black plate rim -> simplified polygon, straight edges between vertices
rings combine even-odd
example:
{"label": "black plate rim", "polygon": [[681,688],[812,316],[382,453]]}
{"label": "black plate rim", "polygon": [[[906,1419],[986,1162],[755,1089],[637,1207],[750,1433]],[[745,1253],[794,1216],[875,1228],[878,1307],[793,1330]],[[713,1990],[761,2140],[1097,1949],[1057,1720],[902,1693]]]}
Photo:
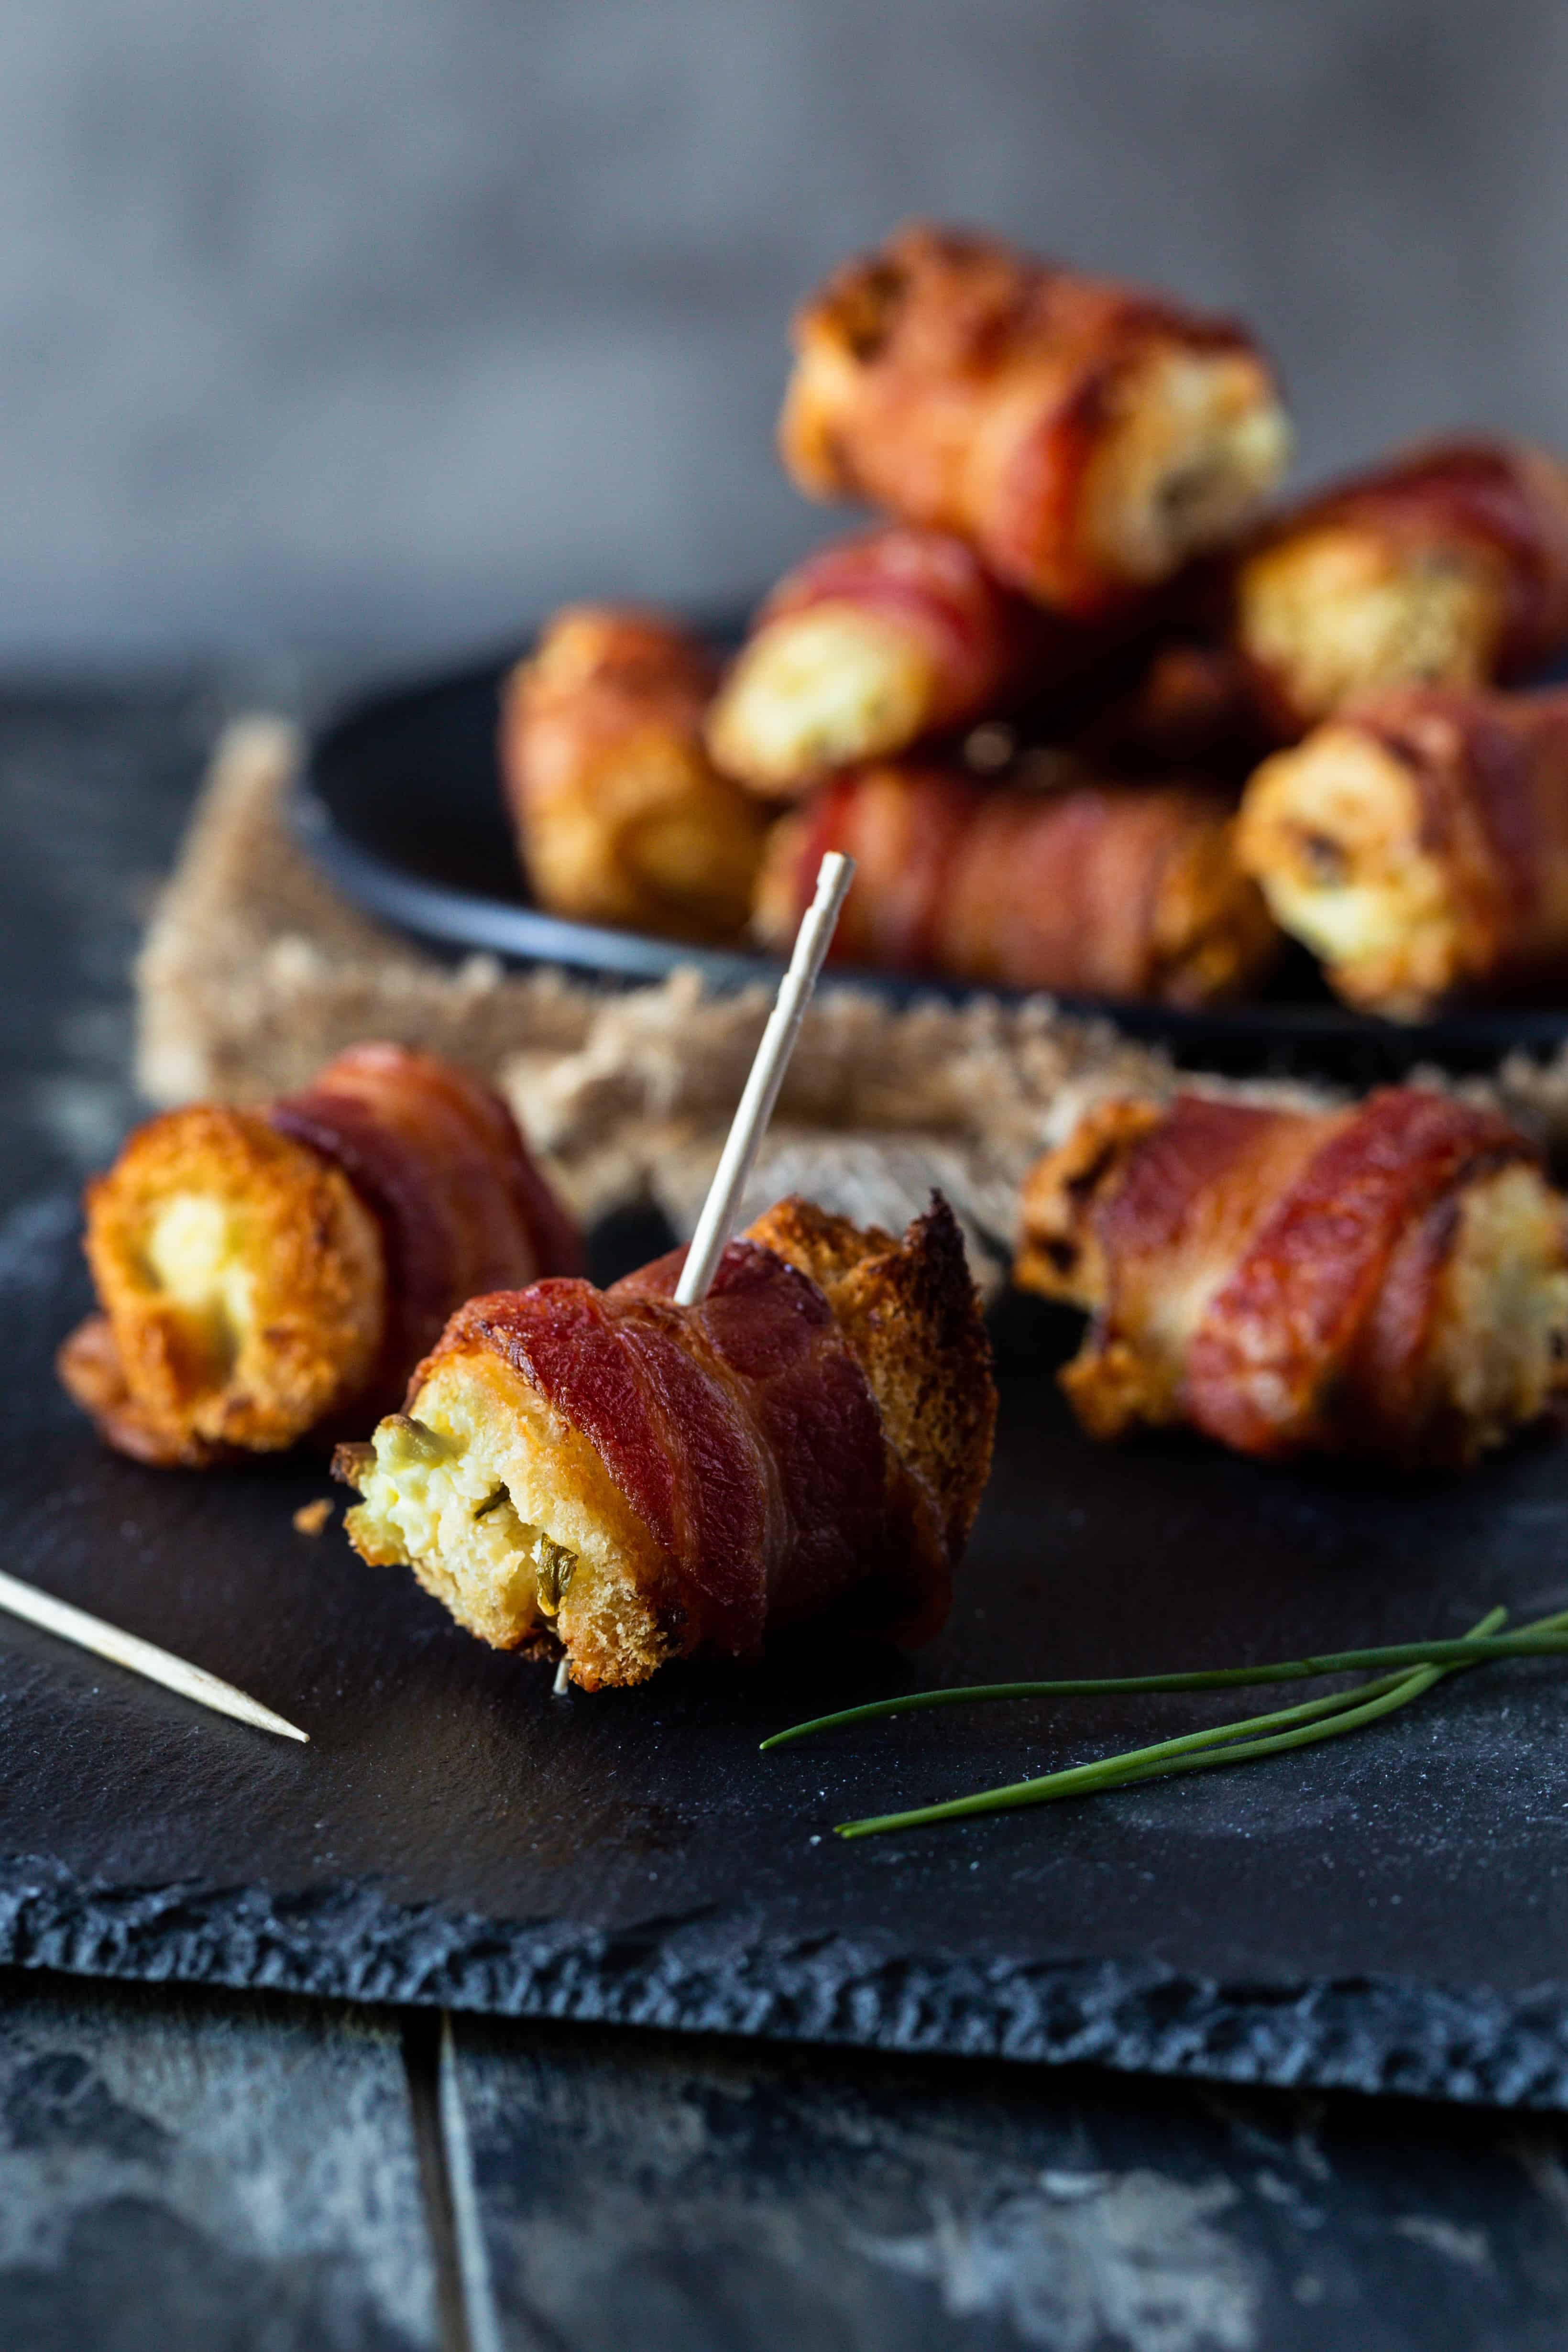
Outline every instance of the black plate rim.
{"label": "black plate rim", "polygon": [[[441,955],[492,954],[508,969],[553,966],[618,985],[664,981],[678,970],[692,971],[721,993],[775,982],[783,963],[763,954],[698,946],[553,916],[528,903],[494,898],[421,875],[355,837],[340,814],[332,780],[354,757],[356,739],[384,730],[438,700],[493,688],[521,653],[517,648],[493,658],[363,693],[332,713],[312,735],[287,810],[295,837],[314,864],[356,906]],[[1429,1023],[1405,1024],[1332,1004],[1267,1000],[1193,1010],[1126,999],[1058,994],[1050,1000],[1068,1015],[1110,1022],[1128,1034],[1167,1042],[1179,1059],[1227,1048],[1257,1062],[1298,1049],[1410,1067],[1424,1060],[1479,1065],[1517,1050],[1552,1050],[1568,1041],[1568,1003],[1555,1009],[1505,1003],[1455,1012]],[[838,965],[824,975],[823,987],[869,993],[891,1005],[1039,1003],[1040,994]],[[731,620],[706,624],[714,637],[734,639],[735,624]]]}

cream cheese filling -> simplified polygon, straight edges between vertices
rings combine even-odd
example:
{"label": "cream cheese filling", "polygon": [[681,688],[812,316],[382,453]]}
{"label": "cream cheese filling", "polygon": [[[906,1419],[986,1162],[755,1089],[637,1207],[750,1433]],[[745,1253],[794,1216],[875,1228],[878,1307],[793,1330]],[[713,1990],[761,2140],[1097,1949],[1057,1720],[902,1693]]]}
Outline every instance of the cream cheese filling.
{"label": "cream cheese filling", "polygon": [[230,1207],[219,1197],[194,1192],[179,1192],[160,1207],[142,1249],[149,1285],[183,1313],[219,1366],[232,1365],[253,1322],[253,1285]]}
{"label": "cream cheese filling", "polygon": [[1499,1443],[1511,1429],[1537,1417],[1563,1380],[1568,1336],[1568,1246],[1563,1203],[1534,1168],[1516,1164],[1469,1186],[1461,1203],[1461,1227],[1444,1274],[1443,1306],[1436,1348],[1440,1389],[1471,1431],[1476,1450]]}
{"label": "cream cheese filling", "polygon": [[853,604],[828,602],[767,625],[739,657],[710,720],[709,745],[716,765],[760,787],[786,787],[828,769],[898,750],[928,724],[934,683],[931,657],[908,632]]}
{"label": "cream cheese filling", "polygon": [[462,1624],[495,1647],[513,1647],[534,1633],[555,1633],[569,1654],[605,1651],[655,1639],[647,1593],[648,1539],[592,1446],[547,1406],[524,1378],[498,1357],[476,1351],[437,1365],[414,1401],[412,1413],[388,1416],[377,1427],[357,1476],[363,1500],[347,1514],[348,1531],[365,1557],[379,1563],[405,1563]]}
{"label": "cream cheese filling", "polygon": [[1433,550],[1397,551],[1373,532],[1348,526],[1327,526],[1264,551],[1243,567],[1238,585],[1238,632],[1246,651],[1281,679],[1291,705],[1305,719],[1325,718],[1352,693],[1372,686],[1395,682],[1479,683],[1488,675],[1496,631],[1495,599],[1488,572],[1473,558]]}
{"label": "cream cheese filling", "polygon": [[1089,464],[1084,486],[1084,535],[1092,551],[1126,579],[1152,582],[1165,576],[1187,557],[1230,538],[1282,475],[1292,447],[1289,423],[1256,359],[1244,352],[1199,353],[1170,347],[1156,350],[1125,380],[1117,414]]}

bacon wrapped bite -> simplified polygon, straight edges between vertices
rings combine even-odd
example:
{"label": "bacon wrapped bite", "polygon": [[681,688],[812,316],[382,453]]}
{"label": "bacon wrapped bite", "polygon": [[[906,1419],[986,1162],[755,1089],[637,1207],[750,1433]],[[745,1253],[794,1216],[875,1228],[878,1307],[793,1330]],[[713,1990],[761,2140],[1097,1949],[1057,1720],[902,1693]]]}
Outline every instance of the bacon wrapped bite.
{"label": "bacon wrapped bite", "polygon": [[1001,585],[968,543],[950,533],[894,525],[820,550],[786,574],[760,610],[751,637],[728,675],[708,719],[708,743],[716,762],[758,794],[798,798],[830,771],[898,751],[921,738],[1005,712],[1086,668],[1101,650],[1104,633],[1072,627]]}
{"label": "bacon wrapped bite", "polygon": [[1234,861],[1230,813],[1223,802],[1192,788],[1087,785],[1053,793],[1007,786],[987,789],[946,770],[885,764],[847,776],[775,829],[759,883],[755,923],[761,937],[781,948],[795,933],[824,853],[837,849],[854,856],[858,869],[834,939],[835,960],[1009,988],[1200,1003],[1240,992],[1268,967],[1277,937],[1260,896]]}
{"label": "bacon wrapped bite", "polygon": [[796,362],[780,424],[781,454],[798,487],[819,499],[865,499],[908,521],[967,537],[1001,579],[1064,614],[1099,614],[1170,576],[1194,553],[1226,542],[1247,522],[1283,469],[1290,440],[1271,368],[1244,331],[1136,290],[1076,275],[985,237],[913,223],[879,250],[846,263],[796,315]]}
{"label": "bacon wrapped bite", "polygon": [[641,929],[697,941],[731,939],[743,929],[766,823],[751,798],[714,767],[703,744],[703,719],[719,678],[718,662],[700,639],[650,614],[587,605],[563,611],[547,626],[532,656],[514,669],[503,688],[498,758],[523,862],[538,901],[553,913],[581,920]]}
{"label": "bacon wrapped bite", "polygon": [[1236,572],[1235,635],[1262,686],[1278,735],[1298,735],[1362,689],[1404,682],[1480,686],[1516,679],[1568,647],[1568,466],[1543,451],[1507,441],[1468,440],[1421,446],[1319,495],[1274,525]]}
{"label": "bacon wrapped bite", "polygon": [[461,1623],[493,1646],[563,1656],[584,1687],[640,1683],[668,1660],[700,1650],[749,1659],[775,1627],[842,1604],[857,1622],[913,1643],[938,1630],[988,1469],[995,1407],[987,1342],[955,1221],[939,1198],[900,1243],[791,1199],[728,1246],[705,1301],[682,1307],[672,1297],[685,1253],[678,1252],[602,1292],[581,1281],[552,1281],[469,1301],[411,1381],[405,1412],[383,1421],[370,1444],[341,1447],[334,1466],[364,1497],[346,1517],[351,1541],[369,1562],[406,1564]]}
{"label": "bacon wrapped bite", "polygon": [[479,1081],[431,1055],[387,1045],[364,1045],[337,1056],[306,1090],[256,1111],[205,1104],[165,1113],[134,1131],[110,1171],[88,1187],[86,1250],[101,1308],[64,1342],[58,1362],[62,1383],[117,1449],[149,1464],[202,1467],[245,1451],[269,1452],[391,1403],[455,1307],[477,1291],[575,1269],[582,1260],[577,1231],[548,1189],[503,1103]]}
{"label": "bacon wrapped bite", "polygon": [[1420,1019],[1451,995],[1506,993],[1568,978],[1568,693],[1521,695],[1405,687],[1363,698],[1295,747],[1265,761],[1247,784],[1237,838],[1240,860],[1263,887],[1278,923],[1320,955],[1333,988],[1354,1005],[1400,1020]]}
{"label": "bacon wrapped bite", "polygon": [[1094,1436],[1115,1437],[1134,1425],[1184,1423],[1244,1453],[1273,1458],[1317,1453],[1376,1455],[1410,1465],[1463,1465],[1540,1414],[1568,1380],[1568,1205],[1547,1185],[1530,1144],[1501,1117],[1418,1088],[1388,1088],[1352,1109],[1316,1114],[1181,1095],[1167,1109],[1145,1101],[1101,1105],[1025,1181],[1016,1283],[1092,1312],[1084,1349],[1060,1377],[1079,1420]]}

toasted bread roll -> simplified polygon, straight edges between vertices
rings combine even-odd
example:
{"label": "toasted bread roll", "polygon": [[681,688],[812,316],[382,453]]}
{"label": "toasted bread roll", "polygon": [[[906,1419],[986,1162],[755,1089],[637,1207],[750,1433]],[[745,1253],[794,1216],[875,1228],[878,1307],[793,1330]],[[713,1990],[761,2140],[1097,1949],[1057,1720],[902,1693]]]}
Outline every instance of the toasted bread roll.
{"label": "toasted bread roll", "polygon": [[87,1252],[101,1310],[68,1339],[59,1360],[62,1380],[113,1444],[141,1459],[200,1467],[231,1451],[281,1448],[363,1391],[382,1352],[388,1318],[384,1253],[375,1219],[342,1171],[250,1112],[198,1105],[158,1117],[133,1133],[110,1173],[87,1189]]}
{"label": "toasted bread roll", "polygon": [[1568,694],[1517,695],[1406,687],[1363,698],[1256,772],[1244,795],[1237,853],[1265,892],[1277,922],[1320,955],[1331,985],[1352,1003],[1396,1020],[1419,1020],[1453,995],[1509,993],[1568,977]]}
{"label": "toasted bread roll", "polygon": [[1182,1095],[1166,1109],[1143,1101],[1101,1105],[1025,1181],[1016,1283],[1090,1311],[1094,1319],[1081,1351],[1060,1377],[1079,1420],[1094,1436],[1115,1437],[1136,1424],[1184,1423],[1244,1453],[1274,1458],[1315,1452],[1377,1455],[1400,1463],[1462,1466],[1539,1415],[1568,1380],[1568,1206],[1546,1183],[1529,1144],[1501,1118],[1416,1088],[1389,1088],[1351,1110],[1312,1114]]}
{"label": "toasted bread roll", "polygon": [[825,851],[837,848],[854,856],[858,870],[835,937],[834,959],[999,986],[1200,1003],[1239,992],[1267,968],[1277,937],[1260,897],[1233,859],[1230,814],[1223,803],[1197,790],[1087,785],[1049,794],[1009,786],[987,790],[947,770],[888,765],[868,768],[837,782],[775,830],[759,883],[754,923],[761,937],[781,948],[794,933]]}
{"label": "toasted bread roll", "polygon": [[1472,688],[1518,678],[1568,646],[1568,467],[1545,452],[1508,441],[1440,443],[1413,450],[1309,500],[1271,528],[1237,572],[1235,633],[1263,687],[1277,735],[1298,735],[1364,689],[1406,682]]}
{"label": "toasted bread roll", "polygon": [[86,1247],[101,1309],[64,1343],[58,1364],[64,1385],[118,1449],[147,1462],[199,1468],[241,1451],[272,1451],[400,1395],[408,1373],[458,1304],[473,1291],[580,1264],[577,1233],[543,1182],[503,1104],[477,1080],[429,1055],[374,1044],[350,1049],[324,1068],[310,1088],[259,1112],[202,1105],[165,1113],[134,1132],[110,1172],[88,1187]]}
{"label": "toasted bread roll", "polygon": [[968,543],[949,533],[893,525],[819,551],[786,574],[766,601],[709,715],[707,739],[715,762],[759,794],[797,799],[830,771],[898,751],[922,737],[999,713],[1084,669],[1102,649],[1104,632],[1074,628],[1000,585]]}
{"label": "toasted bread roll", "polygon": [[867,499],[908,521],[969,538],[999,578],[1065,614],[1097,614],[1170,575],[1194,552],[1226,542],[1247,523],[1285,466],[1290,434],[1270,368],[1244,331],[1134,290],[1086,278],[1023,256],[995,239],[912,223],[878,251],[846,263],[796,315],[796,362],[780,424],[780,449],[793,478],[813,497]]}
{"label": "toasted bread roll", "polygon": [[492,1645],[566,1657],[573,1679],[588,1688],[640,1682],[668,1659],[701,1650],[750,1658],[774,1627],[846,1603],[858,1622],[921,1641],[940,1627],[988,1466],[995,1405],[985,1337],[952,1214],[938,1201],[900,1243],[786,1201],[726,1251],[707,1299],[693,1308],[674,1304],[681,1251],[600,1293],[583,1282],[551,1282],[469,1302],[410,1382],[406,1412],[382,1422],[371,1444],[340,1447],[335,1467],[364,1498],[346,1515],[351,1540],[368,1561],[407,1564],[460,1622]]}
{"label": "toasted bread roll", "polygon": [[566,609],[548,625],[532,656],[514,668],[502,691],[499,763],[525,868],[539,902],[553,913],[581,920],[646,929],[697,941],[731,939],[743,929],[766,823],[750,798],[714,767],[703,745],[702,722],[718,681],[718,663],[696,637],[650,614],[586,605]]}

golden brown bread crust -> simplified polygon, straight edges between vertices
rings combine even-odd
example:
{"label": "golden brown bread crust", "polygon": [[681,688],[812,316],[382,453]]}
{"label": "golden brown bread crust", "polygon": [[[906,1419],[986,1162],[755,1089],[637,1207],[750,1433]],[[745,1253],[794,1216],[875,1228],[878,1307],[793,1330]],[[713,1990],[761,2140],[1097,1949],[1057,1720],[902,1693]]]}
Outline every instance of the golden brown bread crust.
{"label": "golden brown bread crust", "polygon": [[1143,1102],[1102,1105],[1026,1182],[1019,1285],[1091,1309],[1095,1320],[1062,1384],[1089,1433],[1111,1438],[1138,1424],[1185,1423],[1241,1451],[1274,1459],[1307,1452],[1373,1454],[1405,1465],[1462,1466],[1539,1414],[1568,1377],[1568,1221],[1522,1137],[1497,1116],[1418,1088],[1387,1088],[1352,1109],[1317,1114],[1184,1095],[1163,1109]]}
{"label": "golden brown bread crust", "polygon": [[305,1090],[254,1112],[202,1105],[167,1114],[133,1133],[110,1171],[87,1189],[87,1248],[102,1308],[60,1351],[60,1379],[113,1445],[141,1460],[202,1467],[240,1450],[279,1450],[325,1421],[366,1420],[403,1393],[409,1367],[437,1335],[455,1304],[477,1290],[576,1269],[581,1236],[546,1185],[504,1104],[476,1078],[431,1055],[372,1042],[339,1054]]}
{"label": "golden brown bread crust", "polygon": [[85,1318],[58,1348],[55,1360],[57,1375],[68,1396],[93,1422],[108,1444],[125,1456],[154,1467],[205,1469],[238,1458],[240,1449],[204,1441],[193,1432],[188,1413],[162,1421],[131,1394],[111,1323],[107,1316],[96,1314]]}
{"label": "golden brown bread crust", "polygon": [[1093,1211],[1115,1191],[1135,1145],[1162,1121],[1162,1107],[1150,1099],[1114,1099],[1097,1105],[1081,1118],[1065,1141],[1037,1160],[1025,1177],[1020,1197],[1020,1235],[1011,1276],[1016,1286],[1089,1312],[1101,1307],[1108,1295],[1110,1274]]}
{"label": "golden brown bread crust", "polygon": [[766,821],[747,794],[713,767],[703,743],[703,720],[718,683],[717,663],[699,639],[653,614],[623,608],[584,606],[565,609],[550,623],[531,657],[516,667],[503,686],[498,750],[504,786],[527,873],[541,904],[563,916],[700,940],[730,939],[743,928]]}
{"label": "golden brown bread crust", "polygon": [[871,1387],[889,1443],[935,1497],[951,1559],[961,1559],[989,1473],[997,1405],[990,1348],[957,1221],[939,1194],[900,1241],[879,1228],[861,1229],[797,1196],[784,1200],[752,1224],[747,1234],[806,1274],[822,1289]]}
{"label": "golden brown bread crust", "polygon": [[1568,696],[1405,687],[1362,697],[1294,748],[1268,759],[1248,782],[1237,830],[1237,856],[1268,896],[1277,920],[1321,956],[1330,982],[1351,1002],[1396,1019],[1420,1019],[1453,994],[1501,994],[1555,983],[1568,973]]}
{"label": "golden brown bread crust", "polygon": [[385,1317],[384,1256],[376,1224],[342,1172],[253,1113],[197,1105],[162,1115],[132,1134],[111,1171],[87,1187],[87,1252],[102,1311],[60,1353],[60,1377],[112,1441],[141,1458],[201,1466],[228,1449],[280,1450],[362,1390],[381,1346]]}
{"label": "golden brown bread crust", "polygon": [[1289,740],[1362,691],[1401,683],[1479,687],[1524,676],[1568,644],[1568,466],[1544,450],[1500,439],[1425,444],[1315,495],[1272,524],[1236,570],[1236,639],[1252,664],[1278,736]]}
{"label": "golden brown bread crust", "polygon": [[1100,612],[1173,572],[1188,555],[1232,537],[1279,475],[1289,434],[1268,364],[1241,331],[1132,289],[1079,276],[1026,257],[994,238],[912,222],[879,250],[847,262],[796,314],[796,361],[780,425],[780,451],[796,484],[815,497],[868,499],[907,520],[969,538],[1000,577],[1065,613]]}
{"label": "golden brown bread crust", "polygon": [[[409,1382],[408,1413],[389,1416],[378,1425],[373,1444],[338,1446],[332,1474],[366,1497],[345,1513],[345,1531],[359,1556],[372,1565],[411,1566],[420,1585],[486,1645],[540,1659],[568,1657],[572,1679],[584,1689],[633,1685],[694,1646],[694,1630],[659,1546],[586,1436],[543,1403],[526,1373],[496,1344],[480,1301],[477,1312],[458,1311],[439,1345]],[[574,1571],[552,1600],[542,1591],[538,1536],[542,1529],[574,1556]],[[484,1507],[500,1492],[506,1501]]]}

